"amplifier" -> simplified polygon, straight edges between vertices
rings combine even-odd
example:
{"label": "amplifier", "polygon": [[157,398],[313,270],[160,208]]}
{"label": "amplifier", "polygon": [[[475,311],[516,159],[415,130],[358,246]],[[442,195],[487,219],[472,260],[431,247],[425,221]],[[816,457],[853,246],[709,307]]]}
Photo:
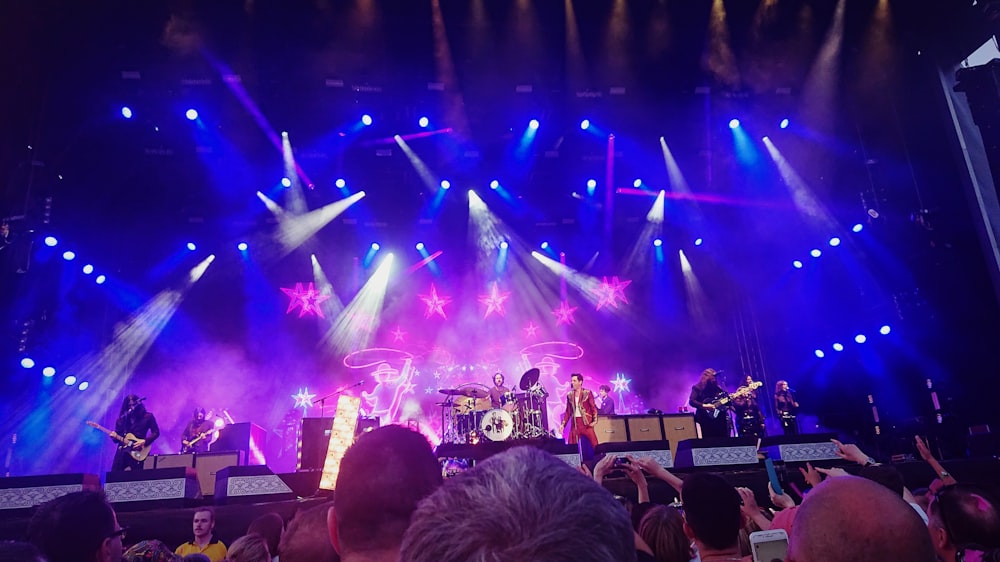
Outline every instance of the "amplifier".
{"label": "amplifier", "polygon": [[626,426],[626,418],[614,416],[600,416],[594,428],[599,444],[612,442],[617,443],[628,442],[628,436]]}
{"label": "amplifier", "polygon": [[626,417],[627,423],[629,442],[646,441],[663,441],[664,439],[662,423],[660,415],[638,415]]}

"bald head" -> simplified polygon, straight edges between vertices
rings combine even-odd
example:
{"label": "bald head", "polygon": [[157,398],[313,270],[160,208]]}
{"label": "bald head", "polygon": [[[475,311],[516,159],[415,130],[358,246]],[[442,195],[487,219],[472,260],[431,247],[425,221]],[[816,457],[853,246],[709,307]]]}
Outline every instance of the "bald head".
{"label": "bald head", "polygon": [[849,476],[828,479],[811,492],[798,510],[789,546],[788,562],[935,562],[935,556],[926,527],[912,507],[885,487],[869,480]]}

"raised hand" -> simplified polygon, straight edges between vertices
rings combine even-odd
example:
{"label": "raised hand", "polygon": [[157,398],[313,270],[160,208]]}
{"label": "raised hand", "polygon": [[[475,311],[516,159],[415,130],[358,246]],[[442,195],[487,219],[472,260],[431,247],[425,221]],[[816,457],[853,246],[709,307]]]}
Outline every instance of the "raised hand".
{"label": "raised hand", "polygon": [[822,481],[822,476],[820,472],[809,463],[807,463],[806,468],[799,467],[799,470],[808,484],[814,487]]}
{"label": "raised hand", "polygon": [[844,444],[836,439],[830,439],[837,447],[836,454],[841,458],[859,464],[865,464],[869,457],[864,453],[854,444]]}

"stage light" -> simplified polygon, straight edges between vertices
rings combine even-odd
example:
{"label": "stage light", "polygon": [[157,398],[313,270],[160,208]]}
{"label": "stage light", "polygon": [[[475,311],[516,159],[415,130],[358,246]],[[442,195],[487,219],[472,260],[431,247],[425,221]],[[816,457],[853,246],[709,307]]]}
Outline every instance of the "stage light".
{"label": "stage light", "polygon": [[535,130],[539,129],[540,123],[537,119],[531,119],[529,122],[529,128]]}
{"label": "stage light", "polygon": [[66,250],[62,255],[63,259],[67,261],[71,261],[76,258],[76,254],[72,251]]}
{"label": "stage light", "polygon": [[882,335],[888,335],[891,331],[891,329],[889,325],[884,325],[879,329],[879,333]]}
{"label": "stage light", "polygon": [[373,122],[373,118],[368,114],[364,114],[361,118],[361,122],[366,126],[370,126]]}
{"label": "stage light", "polygon": [[429,119],[425,116],[421,116],[418,121],[418,125],[422,128],[426,128],[429,124]]}
{"label": "stage light", "polygon": [[589,119],[583,119],[580,124],[580,129],[585,130],[589,129],[590,125],[590,123]]}
{"label": "stage light", "polygon": [[491,189],[495,190],[498,189],[500,184],[498,180],[492,180],[489,185]]}
{"label": "stage light", "polygon": [[123,106],[121,109],[121,113],[124,118],[126,119],[130,119],[133,117],[133,113],[131,109],[127,106]]}
{"label": "stage light", "polygon": [[283,131],[282,130],[281,135],[283,138],[287,138],[288,137],[288,133],[287,131]]}
{"label": "stage light", "polygon": [[58,242],[56,238],[52,236],[46,236],[44,239],[44,244],[47,246],[52,247],[57,246]]}
{"label": "stage light", "polygon": [[731,129],[735,129],[739,127],[740,126],[740,122],[739,120],[734,118],[729,121],[729,128]]}
{"label": "stage light", "polygon": [[865,343],[867,341],[867,337],[863,334],[857,334],[854,339],[856,343],[861,344]]}
{"label": "stage light", "polygon": [[64,384],[68,386],[72,386],[77,383],[77,378],[73,375],[69,375],[64,378]]}
{"label": "stage light", "polygon": [[197,120],[199,115],[198,112],[194,109],[188,109],[185,113],[186,118],[191,121]]}
{"label": "stage light", "polygon": [[829,245],[832,247],[836,247],[840,245],[842,240],[838,237],[832,237],[829,241]]}
{"label": "stage light", "polygon": [[88,275],[94,272],[94,266],[90,264],[87,264],[83,266],[82,271],[83,273]]}
{"label": "stage light", "polygon": [[859,223],[857,224],[856,224],[852,227],[852,231],[855,233],[860,233],[863,229],[863,225]]}
{"label": "stage light", "polygon": [[821,257],[822,253],[819,249],[813,249],[810,251],[810,255],[815,258]]}
{"label": "stage light", "polygon": [[424,250],[425,246],[422,242],[418,242],[415,247],[418,251]]}
{"label": "stage light", "polygon": [[29,369],[34,368],[35,364],[34,360],[28,357],[24,357],[20,362],[20,364],[24,369]]}
{"label": "stage light", "polygon": [[504,250],[508,249],[509,245],[507,241],[501,241],[501,242],[499,245],[500,248]]}
{"label": "stage light", "polygon": [[106,280],[106,276],[102,274],[103,275],[98,275],[95,279],[95,283],[99,285],[104,284]]}
{"label": "stage light", "polygon": [[844,347],[840,342],[832,344],[832,348],[836,351],[839,351],[837,352],[843,351]]}
{"label": "stage light", "polygon": [[786,129],[789,125],[789,119],[785,118],[780,121],[779,126],[782,129]]}
{"label": "stage light", "polygon": [[335,182],[335,186],[340,189],[343,189],[346,185],[346,181],[342,178],[338,178]]}
{"label": "stage light", "polygon": [[792,264],[794,268],[799,269],[803,268],[803,264],[804,263],[799,260],[793,260]]}
{"label": "stage light", "polygon": [[43,376],[47,377],[51,377],[55,375],[56,371],[54,367],[49,366],[44,368],[43,368],[42,372]]}
{"label": "stage light", "polygon": [[704,242],[702,238],[697,238],[694,242],[695,246],[701,246],[703,243]]}
{"label": "stage light", "polygon": [[441,180],[440,182],[440,186],[441,188],[446,190],[450,188],[452,186],[451,185],[450,181],[446,180]]}
{"label": "stage light", "polygon": [[653,245],[656,247],[661,247],[662,245],[662,240],[658,238],[653,241]]}
{"label": "stage light", "polygon": [[380,249],[380,244],[376,243],[378,242],[373,242],[371,245],[371,249],[376,251]]}
{"label": "stage light", "polygon": [[586,183],[587,188],[589,193],[592,193],[594,189],[595,189],[597,185],[597,181],[594,179],[588,179]]}
{"label": "stage light", "polygon": [[82,381],[78,386],[78,390],[83,391],[87,390],[89,387],[89,382],[87,381]]}
{"label": "stage light", "polygon": [[242,252],[248,251],[247,250],[249,245],[245,242],[240,242],[237,246],[238,250]]}
{"label": "stage light", "polygon": [[540,245],[541,249],[543,249],[544,250],[549,248],[549,244],[547,241],[543,241]]}
{"label": "stage light", "polygon": [[642,183],[642,180],[638,178],[633,181],[633,185],[636,189],[637,188],[641,187]]}
{"label": "stage light", "polygon": [[816,349],[814,352],[815,356],[819,358],[823,358],[826,356],[825,355],[824,351],[820,349]]}
{"label": "stage light", "polygon": [[225,424],[225,419],[221,417],[218,417],[213,423],[214,427],[218,429],[224,428]]}
{"label": "stage light", "polygon": [[287,188],[291,187],[292,183],[290,179],[287,177],[283,177],[280,182],[283,187]]}
{"label": "stage light", "polygon": [[192,242],[188,242],[186,245],[186,248],[190,251],[195,251],[197,248],[196,244]]}

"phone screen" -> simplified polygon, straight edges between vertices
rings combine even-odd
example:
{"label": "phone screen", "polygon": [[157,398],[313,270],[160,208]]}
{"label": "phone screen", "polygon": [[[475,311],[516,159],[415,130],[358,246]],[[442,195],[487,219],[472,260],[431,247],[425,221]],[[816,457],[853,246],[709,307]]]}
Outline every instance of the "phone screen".
{"label": "phone screen", "polygon": [[752,543],[753,559],[756,562],[780,562],[784,561],[787,555],[787,550],[788,544],[787,537],[783,537],[773,540],[764,542]]}

